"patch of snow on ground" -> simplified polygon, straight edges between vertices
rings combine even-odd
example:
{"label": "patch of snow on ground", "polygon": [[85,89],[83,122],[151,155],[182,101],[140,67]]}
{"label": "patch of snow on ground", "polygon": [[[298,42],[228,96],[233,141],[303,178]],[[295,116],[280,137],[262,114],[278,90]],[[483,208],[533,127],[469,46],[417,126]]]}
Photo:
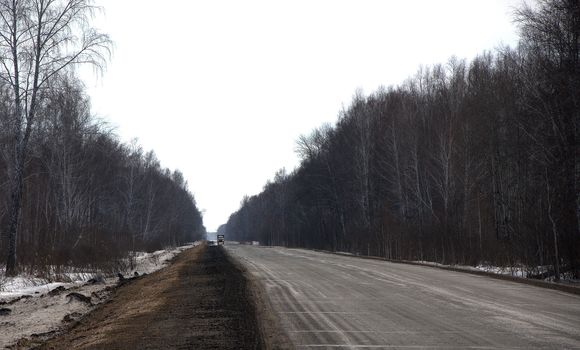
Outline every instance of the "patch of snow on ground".
{"label": "patch of snow on ground", "polygon": [[29,277],[16,277],[12,278],[7,278],[0,282],[0,300],[13,299],[25,295],[29,295],[31,296],[46,293],[60,286],[67,288],[72,286],[72,283],[67,283],[57,282],[51,283],[44,279]]}
{"label": "patch of snow on ground", "polygon": [[476,266],[456,265],[448,265],[435,262],[425,261],[413,261],[417,263],[424,265],[444,267],[449,267],[474,271],[482,271],[494,274],[499,274],[510,275],[514,277],[527,277],[528,268],[514,266],[512,267],[501,267],[481,264]]}
{"label": "patch of snow on ground", "polygon": [[[450,267],[458,269],[462,269],[472,271],[481,271],[493,274],[510,275],[508,276],[523,278],[535,278],[535,276],[549,272],[552,266],[538,266],[534,267],[520,266],[506,266],[508,267],[495,266],[487,264],[480,264],[476,266],[456,265],[448,265],[434,262],[424,261],[412,261],[423,265],[445,267]],[[561,279],[560,283],[580,284],[580,280],[574,278],[573,274],[569,272],[565,273],[561,273]],[[550,282],[554,282],[554,276],[543,278],[544,281]]]}
{"label": "patch of snow on ground", "polygon": [[[93,277],[99,275],[99,272],[90,273],[85,271],[81,273],[70,272],[65,275],[72,282],[55,282],[29,276],[20,276],[12,278],[3,277],[4,269],[0,273],[0,308],[7,308],[11,311],[6,315],[0,315],[0,350],[13,345],[20,339],[25,338],[42,341],[43,337],[33,336],[47,334],[62,328],[69,323],[65,320],[70,318],[74,320],[89,312],[97,305],[107,300],[110,293],[110,288],[118,284],[118,278],[114,276],[106,276],[101,283],[85,283]],[[127,277],[132,277],[135,272],[148,274],[160,269],[169,264],[170,260],[180,253],[201,243],[197,242],[189,245],[148,253],[140,252],[136,254],[134,269],[120,272]],[[93,307],[66,297],[71,291],[90,297],[93,304]],[[46,293],[63,286],[66,290],[51,296]]]}
{"label": "patch of snow on ground", "polygon": [[[146,273],[148,274],[157,270],[164,266],[166,266],[171,259],[184,250],[192,246],[185,246],[170,250],[159,250],[152,253],[138,252],[135,258],[136,265],[134,269],[125,271],[126,274],[130,274],[134,272],[138,272],[140,274]],[[198,245],[200,243],[194,243],[194,245]]]}
{"label": "patch of snow on ground", "polygon": [[502,267],[486,265],[477,265],[474,269],[491,273],[496,274],[509,275],[513,277],[517,277],[526,278],[528,273],[527,268],[520,267],[516,266],[508,267]]}
{"label": "patch of snow on ground", "polygon": [[[56,278],[58,281],[27,275],[23,275],[15,277],[4,277],[4,268],[0,265],[0,301],[7,301],[25,295],[35,296],[46,293],[55,288],[62,286],[68,289],[86,282],[95,276],[100,275],[100,271],[86,272],[69,272],[61,274]],[[185,246],[156,251],[151,253],[143,252],[136,252],[134,269],[127,269],[119,272],[128,277],[133,276],[134,272],[141,274],[145,273],[149,274],[167,265],[170,260],[185,249],[193,247],[190,245]],[[128,259],[125,265],[129,266]],[[200,244],[196,242],[192,246]],[[117,277],[116,276],[104,276],[106,277]]]}

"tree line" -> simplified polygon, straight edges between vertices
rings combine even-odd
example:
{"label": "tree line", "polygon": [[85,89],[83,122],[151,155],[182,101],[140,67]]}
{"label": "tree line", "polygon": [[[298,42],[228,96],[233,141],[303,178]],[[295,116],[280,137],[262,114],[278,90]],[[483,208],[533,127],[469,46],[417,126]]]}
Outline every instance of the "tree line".
{"label": "tree line", "polygon": [[145,152],[135,143],[123,144],[106,124],[91,114],[89,99],[82,84],[75,74],[75,66],[89,64],[98,69],[104,68],[111,45],[110,37],[91,28],[90,20],[97,9],[91,0],[0,0],[0,255],[5,258],[7,276],[23,270],[33,272],[67,266],[104,268],[112,265],[132,252],[143,249],[150,250],[200,239],[205,232],[201,214],[182,174],[162,168],[153,152]]}
{"label": "tree line", "polygon": [[578,0],[539,0],[531,6],[523,5],[513,14],[521,34],[517,48],[503,48],[481,54],[470,62],[453,58],[446,64],[425,68],[399,86],[380,89],[367,96],[357,91],[349,107],[340,112],[336,126],[324,125],[298,140],[296,149],[301,159],[300,165],[289,174],[281,169],[260,194],[244,198],[238,211],[231,215],[225,228],[229,239],[259,240],[262,244],[314,248],[409,260],[424,260],[455,264],[494,264],[502,266],[524,265],[530,268],[549,265],[557,280],[564,271],[580,277],[580,147],[579,143],[580,85],[580,5]]}

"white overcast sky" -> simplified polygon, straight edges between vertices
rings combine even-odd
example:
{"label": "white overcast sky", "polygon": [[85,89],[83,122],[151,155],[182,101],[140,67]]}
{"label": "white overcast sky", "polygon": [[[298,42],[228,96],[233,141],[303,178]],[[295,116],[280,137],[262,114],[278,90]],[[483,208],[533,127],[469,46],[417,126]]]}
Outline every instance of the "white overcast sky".
{"label": "white overcast sky", "polygon": [[146,151],[154,149],[163,166],[182,170],[203,213],[207,231],[214,231],[237,209],[243,196],[259,193],[265,183],[280,168],[293,169],[298,163],[294,150],[297,137],[326,122],[334,123],[341,107],[348,105],[356,89],[361,89],[367,94],[382,86],[396,85],[417,72],[419,66],[446,62],[450,56],[469,59],[485,50],[490,50],[501,44],[515,45],[518,34],[510,16],[518,0],[354,0],[350,1],[326,0],[249,1],[245,0],[96,0],[105,11],[95,19],[96,26],[113,37],[115,44],[114,53],[105,73],[97,79],[87,69],[82,72],[96,115],[107,119],[124,141],[136,138]]}

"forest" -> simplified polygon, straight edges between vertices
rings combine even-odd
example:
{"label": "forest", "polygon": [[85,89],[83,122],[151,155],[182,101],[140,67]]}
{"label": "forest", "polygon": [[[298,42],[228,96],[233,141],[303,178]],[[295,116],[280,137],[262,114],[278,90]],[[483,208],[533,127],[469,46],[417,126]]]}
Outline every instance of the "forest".
{"label": "forest", "polygon": [[[580,147],[579,143],[580,93],[580,2],[576,0],[541,0],[514,10],[514,21],[520,29],[520,41],[516,48],[504,47],[482,53],[470,62],[452,57],[447,63],[423,68],[402,84],[380,89],[368,95],[356,92],[349,106],[340,112],[335,125],[324,125],[298,139],[296,150],[302,162],[290,174],[282,168],[259,194],[244,198],[238,211],[232,214],[224,228],[228,239],[259,241],[263,244],[322,249],[395,259],[429,261],[447,264],[525,266],[539,277],[580,276]],[[548,272],[539,269],[547,265]]]}
{"label": "forest", "polygon": [[105,68],[112,44],[111,38],[89,26],[96,8],[90,0],[60,1],[27,0],[23,1],[0,1],[0,157],[0,266],[5,265],[7,274],[53,272],[63,267],[99,269],[113,269],[116,264],[138,250],[153,250],[201,239],[205,233],[201,214],[181,172],[163,168],[153,152],[146,152],[135,142],[123,143],[106,122],[94,116],[86,90],[76,72],[79,65],[92,65],[97,71]]}

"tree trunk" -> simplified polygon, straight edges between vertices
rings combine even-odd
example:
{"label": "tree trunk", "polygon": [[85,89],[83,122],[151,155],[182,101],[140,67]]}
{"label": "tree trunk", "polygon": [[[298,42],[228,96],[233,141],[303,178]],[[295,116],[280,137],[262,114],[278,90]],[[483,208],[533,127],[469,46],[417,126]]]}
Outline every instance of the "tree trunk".
{"label": "tree trunk", "polygon": [[549,218],[551,222],[552,226],[553,239],[554,243],[554,279],[556,282],[560,281],[560,270],[559,266],[560,264],[559,259],[558,238],[558,234],[556,224],[551,213],[551,204],[549,204]]}
{"label": "tree trunk", "polygon": [[14,276],[17,274],[16,263],[17,262],[16,258],[17,233],[23,193],[23,175],[24,159],[22,149],[22,145],[18,144],[16,148],[15,163],[14,173],[11,185],[11,208],[8,235],[8,253],[6,267],[6,276]]}
{"label": "tree trunk", "polygon": [[576,144],[574,152],[575,154],[575,171],[574,182],[576,201],[576,210],[577,228],[576,232],[580,234],[580,138],[578,130],[580,126],[578,126],[578,120],[576,120]]}
{"label": "tree trunk", "polygon": [[[574,151],[575,172],[574,179],[576,202],[576,209],[577,229],[576,233],[580,235],[580,113],[578,110],[578,105],[577,94],[572,94],[577,97],[574,101],[573,123],[574,131]],[[573,84],[572,89],[573,91],[580,88],[579,80],[580,78],[580,5],[578,0],[572,0],[572,7],[575,14],[573,19],[572,42],[573,78]]]}
{"label": "tree trunk", "polygon": [[553,239],[554,247],[554,271],[555,281],[558,282],[560,281],[560,270],[559,266],[560,264],[558,244],[558,231],[556,223],[554,218],[552,214],[552,210],[551,187],[549,181],[548,172],[546,168],[546,181],[547,191],[548,217],[550,221],[552,228]]}

